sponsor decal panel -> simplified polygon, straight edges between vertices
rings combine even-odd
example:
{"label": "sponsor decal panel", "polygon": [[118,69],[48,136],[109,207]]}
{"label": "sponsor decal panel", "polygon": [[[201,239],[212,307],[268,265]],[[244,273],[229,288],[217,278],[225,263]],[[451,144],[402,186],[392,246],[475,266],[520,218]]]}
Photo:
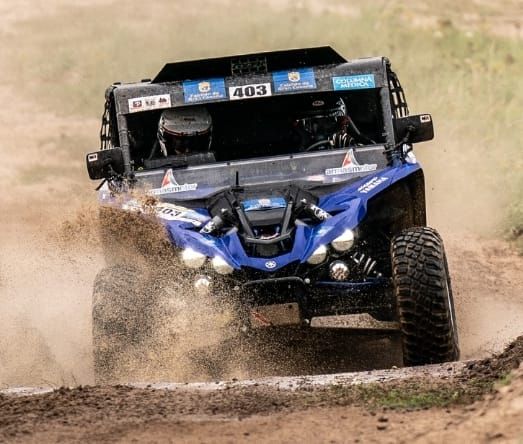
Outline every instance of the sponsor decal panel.
{"label": "sponsor decal panel", "polygon": [[145,207],[137,199],[132,199],[122,204],[122,209],[129,212],[146,213],[150,213],[152,209],[158,218],[169,221],[179,221],[191,223],[198,227],[200,226],[210,218],[193,210],[180,206],[164,202],[159,203],[153,207]]}
{"label": "sponsor decal panel", "polygon": [[199,102],[224,99],[227,98],[225,87],[225,83],[223,78],[213,78],[211,79],[188,81],[184,81],[183,84],[184,99],[185,103],[195,103]]}
{"label": "sponsor decal panel", "polygon": [[317,89],[313,68],[300,68],[300,69],[281,71],[277,71],[272,74],[275,92],[288,92],[307,89]]}
{"label": "sponsor decal panel", "polygon": [[191,223],[195,226],[199,227],[203,225],[203,223],[209,220],[209,218],[193,210],[180,206],[168,203],[163,202],[158,204],[155,208],[156,216],[162,219],[170,221],[179,221]]}
{"label": "sponsor decal panel", "polygon": [[176,180],[172,169],[168,169],[165,174],[160,188],[157,188],[149,190],[149,194],[154,195],[159,195],[182,192],[193,191],[197,189],[198,185],[197,183],[187,184],[179,184]]}
{"label": "sponsor decal panel", "polygon": [[330,168],[325,170],[325,175],[329,176],[346,174],[355,173],[375,171],[377,168],[377,164],[360,164],[355,157],[353,149],[351,147],[346,154],[341,167],[337,168]]}
{"label": "sponsor decal panel", "polygon": [[340,76],[332,77],[333,88],[335,91],[342,90],[353,90],[375,88],[375,80],[373,74],[361,74],[363,75]]}
{"label": "sponsor decal panel", "polygon": [[376,176],[366,182],[358,188],[358,192],[365,194],[371,191],[378,186],[384,182],[388,180],[388,178],[384,176],[380,177]]}
{"label": "sponsor decal panel", "polygon": [[245,211],[262,210],[267,209],[286,208],[286,202],[284,198],[263,198],[261,199],[250,199],[243,202],[242,205]]}
{"label": "sponsor decal panel", "polygon": [[141,97],[130,99],[128,100],[129,112],[130,113],[153,110],[157,109],[170,108],[171,106],[171,98],[169,94],[158,95]]}
{"label": "sponsor decal panel", "polygon": [[257,84],[252,84],[235,86],[229,87],[229,94],[230,100],[237,100],[253,98],[268,96],[272,95],[271,83],[259,83]]}

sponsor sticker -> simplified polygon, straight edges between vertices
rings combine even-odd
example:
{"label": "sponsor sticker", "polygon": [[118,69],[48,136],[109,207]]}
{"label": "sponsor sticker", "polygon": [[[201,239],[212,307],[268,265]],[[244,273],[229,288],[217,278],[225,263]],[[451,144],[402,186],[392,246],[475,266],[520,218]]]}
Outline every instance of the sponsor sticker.
{"label": "sponsor sticker", "polygon": [[329,176],[346,174],[355,173],[375,171],[377,168],[377,164],[360,164],[355,157],[353,149],[351,147],[346,154],[341,167],[337,168],[330,168],[325,170],[325,175]]}
{"label": "sponsor sticker", "polygon": [[180,206],[168,203],[159,203],[155,208],[156,214],[159,218],[170,221],[179,221],[191,223],[195,226],[199,227],[200,226],[209,219],[209,218],[193,210]]}
{"label": "sponsor sticker", "polygon": [[225,87],[225,83],[223,78],[215,78],[211,79],[191,81],[184,81],[183,84],[184,99],[185,103],[194,103],[198,102],[223,99],[227,97]]}
{"label": "sponsor sticker", "polygon": [[171,108],[171,99],[169,94],[163,94],[161,95],[148,96],[130,99],[128,100],[129,112],[130,113],[159,109],[167,108]]}
{"label": "sponsor sticker", "polygon": [[333,88],[335,91],[342,90],[353,90],[375,88],[375,80],[373,74],[365,74],[361,75],[341,76],[332,77]]}
{"label": "sponsor sticker", "polygon": [[243,201],[242,205],[245,211],[262,210],[267,209],[286,208],[286,202],[284,198],[265,198],[263,199],[254,199]]}
{"label": "sponsor sticker", "polygon": [[149,192],[149,194],[154,195],[159,195],[182,192],[193,191],[197,189],[198,185],[197,183],[187,184],[178,184],[174,176],[172,169],[169,169],[165,174],[160,188],[152,189]]}
{"label": "sponsor sticker", "polygon": [[[159,218],[170,221],[176,220],[191,223],[198,227],[200,226],[210,218],[193,210],[180,206],[168,203],[162,202],[153,207],[155,215]],[[132,199],[122,204],[122,209],[126,211],[142,213],[146,212],[143,205],[135,199]]]}
{"label": "sponsor sticker", "polygon": [[236,100],[254,98],[266,96],[271,96],[272,94],[271,83],[261,83],[259,84],[253,84],[229,87],[229,94],[230,100]]}
{"label": "sponsor sticker", "polygon": [[388,178],[383,176],[380,177],[376,176],[366,182],[358,188],[358,192],[365,194],[369,192],[384,182],[388,180]]}
{"label": "sponsor sticker", "polygon": [[300,69],[281,71],[277,71],[272,74],[275,92],[288,92],[306,89],[316,89],[316,83],[313,68],[300,68]]}

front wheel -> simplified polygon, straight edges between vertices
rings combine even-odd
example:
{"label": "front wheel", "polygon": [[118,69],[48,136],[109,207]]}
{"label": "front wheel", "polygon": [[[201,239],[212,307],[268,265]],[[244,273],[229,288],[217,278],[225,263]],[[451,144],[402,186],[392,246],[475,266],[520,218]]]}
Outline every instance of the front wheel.
{"label": "front wheel", "polygon": [[101,271],[96,278],[93,291],[92,319],[93,333],[93,346],[95,383],[110,383],[118,381],[123,371],[124,363],[129,360],[133,350],[143,343],[150,336],[154,307],[150,298],[145,294],[146,288],[143,272],[128,266],[112,266]]}
{"label": "front wheel", "polygon": [[459,359],[458,337],[452,291],[447,262],[442,239],[435,230],[427,227],[414,227],[403,231],[393,239],[391,247],[393,288],[397,304],[399,319],[403,335],[403,352],[405,365],[420,365],[453,361]]}

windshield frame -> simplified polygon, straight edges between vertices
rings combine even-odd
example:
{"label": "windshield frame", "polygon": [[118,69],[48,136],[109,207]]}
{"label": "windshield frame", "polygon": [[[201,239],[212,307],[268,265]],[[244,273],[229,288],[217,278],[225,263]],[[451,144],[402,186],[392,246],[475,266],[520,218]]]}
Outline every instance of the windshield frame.
{"label": "windshield frame", "polygon": [[[266,185],[297,183],[303,184],[306,189],[345,183],[357,177],[378,171],[386,166],[384,153],[385,145],[381,144],[357,146],[340,149],[324,150],[305,153],[289,154],[202,164],[180,168],[163,167],[152,170],[136,171],[136,178],[142,182],[151,184],[150,194],[158,196],[162,194],[168,195],[170,199],[181,200],[189,200],[206,198],[237,185],[248,188]],[[273,180],[268,175],[256,180],[254,173],[250,181],[246,175],[239,175],[239,183],[231,179],[239,167],[251,167],[255,169],[257,165],[264,165],[274,163],[282,163],[294,161],[303,162],[313,161],[326,156],[333,159],[332,165],[322,165],[320,171],[311,171],[309,176],[291,177],[282,180],[281,174],[276,174]],[[202,177],[214,173],[218,175],[231,178],[230,182],[225,185],[203,186],[196,192],[196,188],[178,192],[169,193],[158,192],[162,188],[155,187],[152,182],[161,183],[171,169],[175,176],[180,172],[189,172],[197,175],[200,171]],[[335,174],[329,175],[333,178],[327,181],[326,169],[341,167],[340,163],[336,164],[334,159],[342,159],[352,152],[367,158],[374,157],[384,161],[375,164],[373,169],[356,172]],[[201,191],[213,189],[203,196]],[[219,174],[222,169],[227,172],[227,174]],[[315,176],[319,180],[311,180]],[[187,196],[190,191],[193,196]]]}

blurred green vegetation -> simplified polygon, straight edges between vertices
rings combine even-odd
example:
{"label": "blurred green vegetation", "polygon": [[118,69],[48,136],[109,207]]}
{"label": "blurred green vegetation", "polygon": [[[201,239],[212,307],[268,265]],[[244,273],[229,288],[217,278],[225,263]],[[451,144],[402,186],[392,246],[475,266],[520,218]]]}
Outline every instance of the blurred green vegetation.
{"label": "blurred green vegetation", "polygon": [[165,62],[179,60],[303,46],[331,45],[349,59],[377,54],[389,57],[403,84],[413,113],[428,112],[433,114],[436,127],[436,140],[416,149],[429,175],[429,213],[442,222],[478,225],[484,229],[493,227],[485,221],[495,219],[498,226],[515,235],[523,230],[523,160],[521,142],[523,131],[523,91],[521,77],[523,70],[523,46],[521,42],[458,30],[447,19],[437,29],[423,30],[407,27],[393,8],[380,9],[369,7],[356,17],[333,12],[315,14],[307,9],[289,5],[287,9],[272,9],[262,2],[253,1],[223,6],[222,2],[160,0],[151,4],[135,1],[107,6],[71,7],[54,16],[26,22],[19,25],[17,31],[3,37],[8,69],[0,75],[59,114],[86,117],[100,116],[102,110],[104,89],[114,81],[134,81],[154,76]]}

